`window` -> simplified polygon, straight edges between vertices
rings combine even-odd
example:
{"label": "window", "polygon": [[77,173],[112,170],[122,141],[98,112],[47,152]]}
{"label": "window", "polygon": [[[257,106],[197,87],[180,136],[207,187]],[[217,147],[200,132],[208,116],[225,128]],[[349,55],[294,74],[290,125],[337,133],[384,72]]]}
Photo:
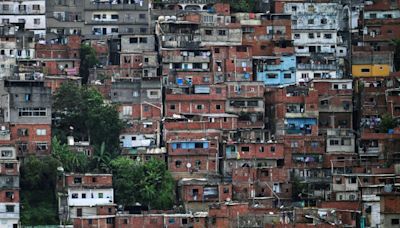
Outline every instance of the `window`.
{"label": "window", "polygon": [[42,117],[47,115],[47,109],[45,108],[19,108],[19,116],[30,117]]}
{"label": "window", "polygon": [[139,19],[145,19],[146,17],[146,15],[144,14],[139,14]]}
{"label": "window", "polygon": [[295,12],[297,11],[297,6],[292,6],[292,11]]}
{"label": "window", "polygon": [[47,132],[46,133],[46,129],[36,129],[36,135],[39,136],[45,136]]}
{"label": "window", "polygon": [[79,198],[79,197],[78,193],[72,193],[71,197],[72,199],[76,199]]}
{"label": "window", "polygon": [[215,48],[214,51],[216,53],[220,53],[220,49],[219,48]]}
{"label": "window", "polygon": [[327,24],[327,20],[328,19],[325,18],[321,19],[321,24]]}
{"label": "window", "polygon": [[176,168],[180,168],[182,164],[183,163],[179,160],[175,161],[175,166]]}
{"label": "window", "polygon": [[222,92],[222,88],[216,88],[216,92],[217,94],[221,94]]}
{"label": "window", "polygon": [[148,90],[148,97],[151,98],[159,98],[159,91],[157,90]]}
{"label": "window", "polygon": [[40,10],[40,5],[35,4],[33,5],[32,6],[33,10]]}
{"label": "window", "polygon": [[366,68],[364,68],[360,70],[362,71],[360,72],[366,73],[370,72],[370,69]]}
{"label": "window", "polygon": [[308,38],[313,39],[314,37],[314,33],[309,33],[308,36]]}
{"label": "window", "polygon": [[272,145],[270,149],[271,153],[274,153],[275,151],[275,147],[273,146]]}
{"label": "window", "polygon": [[86,197],[86,193],[82,193],[81,196],[82,199],[85,199]]}
{"label": "window", "polygon": [[214,20],[213,16],[203,16],[203,22],[206,23],[212,23]]}
{"label": "window", "polygon": [[13,151],[11,150],[2,150],[1,152],[1,156],[2,158],[11,157],[13,156]]}
{"label": "window", "polygon": [[98,193],[98,198],[100,198],[100,199],[104,197],[103,193]]}
{"label": "window", "polygon": [[300,39],[300,34],[294,34],[294,39]]}
{"label": "window", "polygon": [[221,104],[220,106],[219,104],[215,106],[217,110],[220,110],[221,108]]}
{"label": "window", "polygon": [[375,13],[370,13],[369,17],[372,19],[375,19],[377,16],[377,14]]}
{"label": "window", "polygon": [[218,30],[218,35],[221,36],[226,36],[226,30]]}
{"label": "window", "polygon": [[131,43],[137,43],[138,42],[138,38],[137,37],[133,37],[129,39],[129,43],[133,44]]}
{"label": "window", "polygon": [[247,47],[245,46],[238,46],[237,48],[236,46],[236,51],[239,52],[247,52]]}
{"label": "window", "polygon": [[313,141],[312,143],[311,141],[311,147],[314,148],[318,148],[319,146],[319,142],[317,142]]}
{"label": "window", "polygon": [[400,220],[398,219],[392,219],[391,222],[392,225],[399,225],[400,224]]}
{"label": "window", "polygon": [[11,213],[15,212],[15,206],[13,205],[6,205],[6,212]]}
{"label": "window", "polygon": [[201,167],[201,161],[200,160],[196,160],[195,163],[195,167],[198,169],[202,168]]}
{"label": "window", "polygon": [[6,169],[14,169],[14,164],[12,163],[6,163],[5,166]]}
{"label": "window", "polygon": [[149,112],[150,111],[150,107],[147,105],[145,105],[143,106],[144,110],[143,108],[144,112]]}
{"label": "window", "polygon": [[205,30],[205,35],[213,35],[213,31],[211,30]]}
{"label": "window", "polygon": [[174,109],[176,108],[174,104],[172,104],[171,106],[170,104],[170,109],[172,110],[176,110]]}
{"label": "window", "polygon": [[298,142],[296,141],[292,141],[291,144],[291,148],[297,148],[298,146]]}
{"label": "window", "polygon": [[19,11],[26,11],[26,5],[19,5],[18,7]]}
{"label": "window", "polygon": [[132,115],[132,106],[123,106],[123,116],[128,116]]}
{"label": "window", "polygon": [[332,38],[332,34],[324,34],[324,38],[327,39],[331,39]]}
{"label": "window", "polygon": [[36,145],[36,150],[39,151],[46,151],[48,148],[47,142],[37,142]]}
{"label": "window", "polygon": [[75,177],[74,179],[74,183],[77,184],[82,183],[82,178],[80,177]]}
{"label": "window", "polygon": [[308,24],[314,24],[314,19],[308,19]]}
{"label": "window", "polygon": [[5,194],[6,198],[10,199],[14,199],[14,192],[9,191],[5,192]]}
{"label": "window", "polygon": [[9,9],[9,5],[8,4],[4,4],[2,5],[3,11],[8,11]]}
{"label": "window", "polygon": [[259,152],[262,152],[260,153],[264,152],[264,147],[262,146],[259,147]]}
{"label": "window", "polygon": [[291,74],[289,73],[285,73],[284,75],[284,79],[291,79]]}
{"label": "window", "polygon": [[339,140],[330,140],[329,144],[332,145],[339,145]]}
{"label": "window", "polygon": [[111,14],[111,19],[116,20],[120,19],[119,18],[119,15],[117,14],[113,14],[112,16]]}
{"label": "window", "polygon": [[92,219],[88,219],[88,224],[93,224],[93,220]]}
{"label": "window", "polygon": [[35,25],[39,25],[40,23],[40,19],[34,19],[34,23]]}
{"label": "window", "polygon": [[198,110],[202,110],[203,109],[203,105],[196,105],[196,109]]}
{"label": "window", "polygon": [[107,218],[106,221],[107,224],[114,224],[114,218]]}
{"label": "window", "polygon": [[141,37],[139,40],[140,43],[147,43],[147,38],[145,37]]}
{"label": "window", "polygon": [[244,152],[249,152],[249,147],[247,146],[243,146],[242,148],[241,146],[241,151]]}
{"label": "window", "polygon": [[248,101],[247,104],[248,107],[257,107],[258,105],[258,101]]}
{"label": "window", "polygon": [[143,27],[140,28],[140,33],[142,33],[142,34],[147,32],[147,28]]}

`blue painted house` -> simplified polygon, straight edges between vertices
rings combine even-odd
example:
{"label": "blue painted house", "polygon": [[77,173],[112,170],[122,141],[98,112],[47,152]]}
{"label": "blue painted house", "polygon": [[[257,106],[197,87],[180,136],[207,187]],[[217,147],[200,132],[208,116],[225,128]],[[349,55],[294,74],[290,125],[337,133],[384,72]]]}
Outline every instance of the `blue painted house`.
{"label": "blue painted house", "polygon": [[254,57],[255,71],[256,71],[257,81],[263,81],[266,86],[276,86],[294,84],[296,83],[296,57],[293,55],[289,56],[272,56],[258,57]]}

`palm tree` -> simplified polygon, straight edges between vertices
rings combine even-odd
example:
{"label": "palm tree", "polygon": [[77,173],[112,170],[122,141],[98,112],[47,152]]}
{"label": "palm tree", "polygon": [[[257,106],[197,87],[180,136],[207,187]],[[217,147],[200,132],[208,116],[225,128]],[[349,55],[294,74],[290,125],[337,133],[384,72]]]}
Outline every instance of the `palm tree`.
{"label": "palm tree", "polygon": [[93,159],[95,163],[95,167],[97,171],[109,172],[110,170],[110,163],[111,159],[110,154],[106,152],[105,147],[105,142],[102,142],[101,147],[100,145],[100,150],[97,151],[93,157]]}

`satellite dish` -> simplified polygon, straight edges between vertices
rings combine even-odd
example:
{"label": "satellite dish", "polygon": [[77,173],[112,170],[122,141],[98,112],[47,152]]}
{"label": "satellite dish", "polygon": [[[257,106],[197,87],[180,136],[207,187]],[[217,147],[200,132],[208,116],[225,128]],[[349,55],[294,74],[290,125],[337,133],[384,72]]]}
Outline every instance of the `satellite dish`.
{"label": "satellite dish", "polygon": [[187,168],[191,168],[192,164],[191,166],[191,163],[187,163],[186,166]]}

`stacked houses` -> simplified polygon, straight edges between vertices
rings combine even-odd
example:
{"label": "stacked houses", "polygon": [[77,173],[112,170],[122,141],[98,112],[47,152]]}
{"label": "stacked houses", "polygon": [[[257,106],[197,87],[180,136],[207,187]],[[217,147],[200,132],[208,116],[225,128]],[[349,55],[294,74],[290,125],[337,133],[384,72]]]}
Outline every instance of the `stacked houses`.
{"label": "stacked houses", "polygon": [[[398,118],[400,114],[399,64],[400,0],[367,1],[285,0],[261,1],[258,12],[234,12],[235,7],[217,0],[134,0],[34,1],[22,0],[0,2],[0,198],[0,226],[19,227],[19,165],[27,155],[46,156],[51,153],[52,95],[64,82],[85,83],[98,89],[108,102],[118,107],[119,117],[128,124],[120,135],[120,155],[145,162],[153,158],[163,160],[176,182],[176,207],[167,211],[144,211],[133,214],[123,210],[114,199],[111,174],[63,173],[57,183],[60,221],[83,227],[284,227],[292,225],[326,227],[399,227],[400,145],[400,131]],[[99,63],[91,69],[89,78],[82,78],[79,72],[81,61],[81,45],[91,46],[96,52]],[[93,151],[90,142],[75,142],[71,138],[69,144],[75,150],[92,157]]]}

